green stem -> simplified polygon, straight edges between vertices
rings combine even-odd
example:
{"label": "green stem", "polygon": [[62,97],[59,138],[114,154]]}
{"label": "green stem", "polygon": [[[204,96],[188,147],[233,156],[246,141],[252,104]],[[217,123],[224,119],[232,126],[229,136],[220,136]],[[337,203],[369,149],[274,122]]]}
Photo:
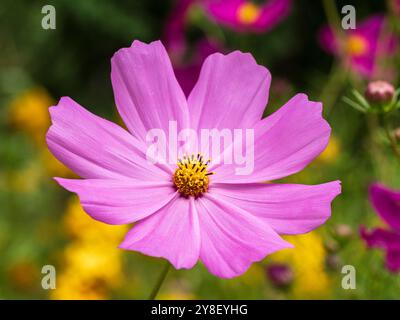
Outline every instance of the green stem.
{"label": "green stem", "polygon": [[155,300],[156,297],[167,275],[170,268],[170,264],[167,260],[165,265],[163,269],[148,299],[149,300]]}
{"label": "green stem", "polygon": [[325,115],[329,118],[330,117],[335,103],[339,95],[343,88],[343,86],[346,81],[348,77],[348,73],[347,68],[344,68],[339,65],[333,65],[331,71],[326,84],[322,90],[319,100],[324,102],[324,111]]}
{"label": "green stem", "polygon": [[398,161],[400,162],[400,151],[398,147],[396,139],[391,132],[388,122],[385,115],[384,114],[381,118],[381,122],[384,129],[386,135],[389,140],[392,150]]}
{"label": "green stem", "polygon": [[339,94],[342,89],[342,85],[344,84],[348,77],[348,68],[346,65],[345,60],[346,58],[341,46],[344,35],[340,23],[340,18],[336,7],[335,0],[322,0],[323,6],[328,23],[336,38],[338,43],[339,56],[339,60],[333,63],[331,71],[327,83],[321,93],[320,100],[324,102],[324,111],[327,116],[331,116],[331,112]]}
{"label": "green stem", "polygon": [[330,27],[333,31],[338,39],[342,39],[343,35],[340,22],[341,21],[337,9],[335,2],[335,0],[323,0],[323,8],[328,21],[328,23]]}

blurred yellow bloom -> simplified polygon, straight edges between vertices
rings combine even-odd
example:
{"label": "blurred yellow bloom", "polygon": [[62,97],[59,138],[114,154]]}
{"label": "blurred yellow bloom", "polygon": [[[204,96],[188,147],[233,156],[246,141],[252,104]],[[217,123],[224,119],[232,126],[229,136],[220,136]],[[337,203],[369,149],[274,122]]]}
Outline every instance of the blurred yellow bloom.
{"label": "blurred yellow bloom", "polygon": [[40,145],[45,145],[45,134],[50,125],[50,119],[48,109],[54,102],[45,89],[39,87],[27,90],[12,101],[9,106],[9,120],[12,125],[29,135],[34,141]]}
{"label": "blurred yellow bloom", "polygon": [[356,57],[361,56],[366,54],[366,53],[369,49],[369,44],[367,39],[363,36],[354,34],[354,35],[348,37],[345,47],[347,53],[352,56]]}
{"label": "blurred yellow bloom", "polygon": [[331,136],[331,137],[328,144],[326,148],[319,156],[316,160],[319,161],[323,162],[328,163],[334,162],[337,158],[339,154],[341,148],[340,147],[340,142],[335,136]]}
{"label": "blurred yellow bloom", "polygon": [[120,226],[104,224],[93,219],[87,214],[83,210],[79,201],[78,197],[74,196],[70,200],[67,206],[66,212],[64,220],[65,229],[72,237],[86,240],[89,242],[99,242],[106,243],[108,246],[116,248],[123,239],[128,228],[126,225]]}
{"label": "blurred yellow bloom", "polygon": [[20,130],[27,134],[40,148],[40,158],[43,164],[50,177],[54,176],[73,177],[73,173],[53,156],[48,149],[45,140],[45,135],[51,124],[48,108],[55,103],[45,89],[40,87],[36,87],[28,90],[15,98],[9,105],[9,122],[19,130]]}
{"label": "blurred yellow bloom", "polygon": [[242,4],[239,7],[237,11],[237,17],[240,23],[245,24],[251,24],[258,20],[261,14],[261,10],[260,9],[257,5],[252,2],[247,1]]}
{"label": "blurred yellow bloom", "polygon": [[77,274],[73,272],[66,272],[58,276],[57,279],[56,289],[50,291],[50,299],[61,300],[101,300],[108,299],[107,291],[103,282],[95,278],[83,279]]}
{"label": "blurred yellow bloom", "polygon": [[51,298],[56,299],[106,299],[109,289],[119,287],[123,281],[123,270],[122,251],[117,248],[127,230],[127,226],[112,226],[101,223],[90,218],[83,210],[79,202],[78,197],[73,196],[67,206],[64,221],[65,227],[68,233],[73,237],[73,241],[64,249],[63,257],[64,269],[57,282],[57,289],[51,293]]}
{"label": "blurred yellow bloom", "polygon": [[328,275],[325,270],[326,250],[325,250],[321,236],[316,232],[312,232],[304,235],[294,236],[286,236],[285,239],[294,245],[295,249],[286,249],[279,251],[271,256],[270,260],[274,262],[288,264],[293,269],[294,275],[294,280],[292,288],[293,295],[297,298],[321,298],[330,294],[330,280]]}
{"label": "blurred yellow bloom", "polygon": [[64,256],[64,261],[66,269],[70,273],[74,273],[74,275],[80,279],[97,279],[95,280],[103,282],[109,287],[117,287],[121,284],[122,276],[122,251],[113,245],[107,245],[102,242],[96,242],[74,241],[65,249]]}

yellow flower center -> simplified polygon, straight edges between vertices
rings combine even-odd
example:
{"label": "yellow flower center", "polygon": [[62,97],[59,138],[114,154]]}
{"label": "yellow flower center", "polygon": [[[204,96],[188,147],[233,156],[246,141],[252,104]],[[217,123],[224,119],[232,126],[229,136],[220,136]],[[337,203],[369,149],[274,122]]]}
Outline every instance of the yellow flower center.
{"label": "yellow flower center", "polygon": [[178,168],[175,172],[173,177],[173,181],[178,191],[183,195],[187,197],[191,196],[196,197],[203,193],[207,192],[209,184],[209,177],[207,176],[214,174],[213,172],[207,173],[207,167],[210,162],[210,160],[203,162],[203,158],[199,153],[196,158],[193,153],[190,157],[183,156],[183,158],[178,160],[177,164]]}
{"label": "yellow flower center", "polygon": [[255,22],[259,17],[261,12],[260,8],[255,4],[251,2],[244,2],[244,3],[240,5],[237,11],[237,17],[239,21],[243,24],[251,24]]}
{"label": "yellow flower center", "polygon": [[353,56],[359,56],[363,55],[367,52],[368,48],[368,44],[365,38],[359,35],[351,35],[347,40],[346,45],[346,49],[349,54]]}

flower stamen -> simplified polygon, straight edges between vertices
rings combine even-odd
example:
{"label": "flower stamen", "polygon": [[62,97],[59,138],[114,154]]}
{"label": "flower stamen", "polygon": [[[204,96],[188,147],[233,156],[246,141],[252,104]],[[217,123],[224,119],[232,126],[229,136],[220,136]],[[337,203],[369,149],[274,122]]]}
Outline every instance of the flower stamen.
{"label": "flower stamen", "polygon": [[249,25],[255,23],[259,18],[261,14],[261,9],[254,3],[247,1],[242,4],[239,7],[237,11],[237,17],[240,23],[247,25]]}
{"label": "flower stamen", "polygon": [[199,152],[195,158],[194,154],[188,157],[185,155],[180,159],[178,159],[177,164],[178,168],[175,172],[173,178],[174,184],[179,192],[183,195],[188,197],[189,196],[197,197],[203,193],[208,191],[209,181],[209,176],[214,174],[214,172],[207,172],[207,166],[211,161],[210,159],[204,162],[203,157]]}
{"label": "flower stamen", "polygon": [[362,36],[358,35],[352,35],[347,39],[346,46],[346,50],[351,56],[358,57],[363,55],[367,53],[368,49],[368,43],[366,39]]}

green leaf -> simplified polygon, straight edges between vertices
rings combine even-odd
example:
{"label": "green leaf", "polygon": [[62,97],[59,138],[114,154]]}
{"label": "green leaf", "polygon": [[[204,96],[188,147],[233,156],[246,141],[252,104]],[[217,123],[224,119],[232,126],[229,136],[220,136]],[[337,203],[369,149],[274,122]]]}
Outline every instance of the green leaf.
{"label": "green leaf", "polygon": [[343,97],[342,100],[349,105],[355,109],[363,113],[366,113],[366,111],[365,107],[359,104],[358,104],[349,98],[347,97]]}

